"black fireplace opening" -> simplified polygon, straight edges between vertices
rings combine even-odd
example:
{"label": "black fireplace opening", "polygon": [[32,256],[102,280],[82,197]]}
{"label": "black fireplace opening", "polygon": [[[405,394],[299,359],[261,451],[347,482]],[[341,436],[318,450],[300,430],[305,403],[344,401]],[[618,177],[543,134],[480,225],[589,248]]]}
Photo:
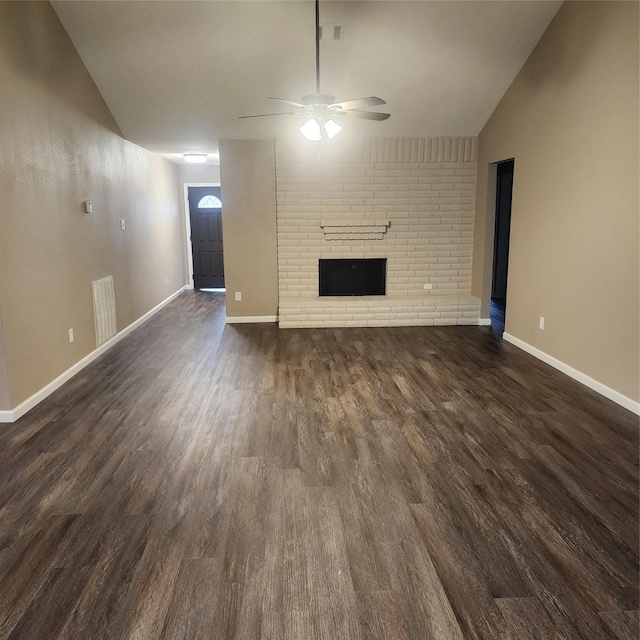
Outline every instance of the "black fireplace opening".
{"label": "black fireplace opening", "polygon": [[377,258],[373,259],[319,259],[319,296],[348,296],[385,295],[386,285],[386,258]]}

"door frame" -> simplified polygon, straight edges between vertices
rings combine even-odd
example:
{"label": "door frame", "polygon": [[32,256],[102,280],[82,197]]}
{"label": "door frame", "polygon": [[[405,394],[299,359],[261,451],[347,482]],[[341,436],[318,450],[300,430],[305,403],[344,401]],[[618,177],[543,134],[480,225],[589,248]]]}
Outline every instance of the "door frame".
{"label": "door frame", "polygon": [[[515,157],[493,163],[495,167],[495,175],[493,215],[494,219],[493,244],[493,257],[491,269],[491,286],[489,296],[492,301],[499,250],[497,243],[499,237],[498,228],[501,216],[499,214],[500,207],[498,199],[502,185],[502,176],[500,172],[500,166],[511,162],[511,197],[509,209],[509,232],[506,237],[510,240],[511,230],[511,219],[513,200],[513,184],[515,177]],[[507,243],[507,260],[505,280],[505,307],[507,297],[506,292],[508,285],[508,260],[510,245],[509,240]]]}
{"label": "door frame", "polygon": [[[514,181],[512,187],[512,215],[515,190],[515,168],[516,156],[514,155],[487,163],[485,219],[484,224],[484,248],[481,289],[481,317],[479,322],[480,326],[491,326],[490,310],[492,299],[492,291],[496,230],[498,175],[498,165],[503,162],[514,161]],[[505,302],[508,298],[509,278],[507,277]],[[507,315],[507,309],[505,304],[505,324]],[[513,256],[510,250],[509,257]],[[482,317],[486,313],[486,317]]]}
{"label": "door frame", "polygon": [[192,235],[188,196],[188,191],[189,187],[221,187],[220,183],[206,182],[208,183],[183,183],[184,193],[184,200],[183,200],[185,219],[185,228],[186,254],[188,278],[187,289],[194,289],[194,283],[193,260],[191,235]]}

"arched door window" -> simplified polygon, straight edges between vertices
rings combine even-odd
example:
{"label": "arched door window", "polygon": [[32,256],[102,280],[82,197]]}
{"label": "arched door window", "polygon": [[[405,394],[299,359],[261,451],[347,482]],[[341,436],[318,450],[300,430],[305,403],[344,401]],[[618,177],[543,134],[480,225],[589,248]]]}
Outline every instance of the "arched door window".
{"label": "arched door window", "polygon": [[212,195],[207,195],[202,197],[198,203],[198,208],[201,209],[222,208],[222,204],[220,199]]}

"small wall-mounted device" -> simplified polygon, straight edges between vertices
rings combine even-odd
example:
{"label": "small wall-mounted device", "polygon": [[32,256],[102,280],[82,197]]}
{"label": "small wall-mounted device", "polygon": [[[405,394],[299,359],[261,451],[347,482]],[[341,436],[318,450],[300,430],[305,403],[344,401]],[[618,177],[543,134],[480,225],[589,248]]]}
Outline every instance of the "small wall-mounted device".
{"label": "small wall-mounted device", "polygon": [[343,29],[342,25],[330,24],[324,24],[319,26],[319,35],[321,40],[338,40],[342,39],[343,35]]}
{"label": "small wall-mounted device", "polygon": [[92,213],[92,206],[91,201],[85,201],[84,204],[84,209],[85,213],[89,214]]}

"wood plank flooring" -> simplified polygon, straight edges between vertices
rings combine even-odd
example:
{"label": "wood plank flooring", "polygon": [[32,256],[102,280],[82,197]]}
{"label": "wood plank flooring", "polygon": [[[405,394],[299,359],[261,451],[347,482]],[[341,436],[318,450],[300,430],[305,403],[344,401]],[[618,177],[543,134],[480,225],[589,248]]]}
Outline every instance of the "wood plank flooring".
{"label": "wood plank flooring", "polygon": [[200,640],[629,640],[638,638],[638,418],[494,336],[488,327],[280,330],[273,324],[225,326],[222,296],[188,291],[14,425],[0,425],[0,639],[23,640],[179,639]]}

